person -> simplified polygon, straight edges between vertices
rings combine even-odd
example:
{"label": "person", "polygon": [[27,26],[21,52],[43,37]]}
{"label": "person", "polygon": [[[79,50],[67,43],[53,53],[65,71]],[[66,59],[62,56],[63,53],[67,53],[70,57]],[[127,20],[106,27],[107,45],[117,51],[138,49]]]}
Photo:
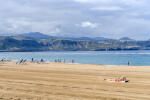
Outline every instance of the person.
{"label": "person", "polygon": [[72,63],[74,63],[75,62],[72,58]]}
{"label": "person", "polygon": [[23,64],[21,63],[25,60],[21,59],[19,63],[19,64]]}
{"label": "person", "polygon": [[41,62],[44,62],[43,58],[42,60],[41,58]]}
{"label": "person", "polygon": [[4,59],[1,59],[1,62],[4,62]]}
{"label": "person", "polygon": [[128,66],[130,66],[130,62],[128,60]]}
{"label": "person", "polygon": [[26,58],[25,61],[24,59],[22,63],[25,64],[27,62]]}
{"label": "person", "polygon": [[34,58],[33,59],[32,57],[31,62],[34,62]]}
{"label": "person", "polygon": [[66,60],[64,58],[64,63],[66,63]]}

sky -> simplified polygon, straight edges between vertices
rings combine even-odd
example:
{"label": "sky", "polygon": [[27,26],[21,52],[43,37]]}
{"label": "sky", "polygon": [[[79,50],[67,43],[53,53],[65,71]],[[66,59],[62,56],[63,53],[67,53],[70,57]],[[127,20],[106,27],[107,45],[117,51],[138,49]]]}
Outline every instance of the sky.
{"label": "sky", "polygon": [[39,32],[51,35],[59,36],[78,37],[106,37],[111,38],[130,37],[136,39],[150,39],[150,0],[0,0],[0,34],[17,34],[31,32]]}

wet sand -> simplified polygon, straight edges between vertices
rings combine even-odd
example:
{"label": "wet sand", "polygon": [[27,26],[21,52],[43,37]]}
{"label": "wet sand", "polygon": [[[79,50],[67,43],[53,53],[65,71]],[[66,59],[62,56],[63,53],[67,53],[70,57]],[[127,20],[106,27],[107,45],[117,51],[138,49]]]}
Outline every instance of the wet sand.
{"label": "wet sand", "polygon": [[[30,63],[23,65],[17,65],[13,62],[8,62],[10,63],[0,63],[0,100],[150,100],[150,67],[139,67],[129,66],[131,67],[123,66],[98,65],[70,64],[61,64],[57,63],[41,64],[34,64]],[[110,83],[103,80],[106,78],[112,78],[121,77],[119,76],[124,76],[128,78],[130,81],[129,83]]]}

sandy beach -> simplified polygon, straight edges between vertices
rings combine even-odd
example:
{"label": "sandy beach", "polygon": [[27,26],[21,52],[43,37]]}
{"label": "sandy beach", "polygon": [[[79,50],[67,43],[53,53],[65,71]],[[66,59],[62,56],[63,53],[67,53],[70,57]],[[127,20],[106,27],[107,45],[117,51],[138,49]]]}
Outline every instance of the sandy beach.
{"label": "sandy beach", "polygon": [[[0,63],[0,100],[150,100],[150,67],[141,67],[129,66],[131,67],[123,66],[98,65],[75,64],[47,63],[49,64],[38,64],[30,63],[23,65],[17,65],[13,62],[8,62],[10,63]],[[130,81],[129,83],[110,83],[106,81],[103,79],[121,77],[119,76],[124,76],[128,78]]]}

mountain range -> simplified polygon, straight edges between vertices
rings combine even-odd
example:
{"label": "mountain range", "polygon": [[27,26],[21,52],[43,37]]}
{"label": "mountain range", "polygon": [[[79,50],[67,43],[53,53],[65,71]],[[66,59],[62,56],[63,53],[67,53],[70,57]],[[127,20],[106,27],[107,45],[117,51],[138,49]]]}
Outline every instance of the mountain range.
{"label": "mountain range", "polygon": [[124,37],[119,39],[112,39],[101,37],[89,38],[91,37],[81,37],[77,38],[69,37],[61,37],[51,36],[38,32],[28,32],[30,33],[26,33],[10,36],[12,35],[6,36],[0,36],[0,51],[3,52],[8,52],[10,51],[17,52],[23,51],[21,52],[30,51],[100,51],[119,50],[150,50],[150,40],[140,41],[135,40],[128,37]]}

